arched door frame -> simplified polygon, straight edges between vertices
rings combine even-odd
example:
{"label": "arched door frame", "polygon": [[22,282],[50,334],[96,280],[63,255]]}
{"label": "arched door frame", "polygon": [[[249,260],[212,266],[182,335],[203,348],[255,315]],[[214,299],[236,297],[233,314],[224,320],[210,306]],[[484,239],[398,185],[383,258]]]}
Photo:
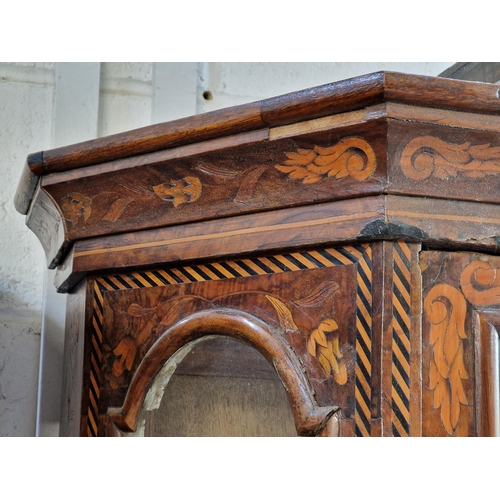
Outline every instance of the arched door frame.
{"label": "arched door frame", "polygon": [[146,396],[153,381],[162,368],[180,349],[199,339],[216,334],[241,339],[254,346],[268,361],[275,369],[286,389],[298,435],[318,435],[323,429],[332,415],[340,409],[336,406],[319,406],[314,397],[314,393],[305,374],[300,360],[282,336],[263,321],[249,314],[235,310],[225,308],[198,312],[184,318],[166,330],[146,354],[139,365],[133,377],[121,408],[109,408],[108,417],[121,432],[135,432]]}

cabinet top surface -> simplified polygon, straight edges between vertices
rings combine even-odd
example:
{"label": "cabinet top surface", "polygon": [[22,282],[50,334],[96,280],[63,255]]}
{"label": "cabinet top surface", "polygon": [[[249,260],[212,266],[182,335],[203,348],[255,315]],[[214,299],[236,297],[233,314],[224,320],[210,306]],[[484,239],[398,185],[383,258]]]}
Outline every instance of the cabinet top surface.
{"label": "cabinet top surface", "polygon": [[138,155],[264,128],[272,128],[322,117],[344,113],[383,103],[397,103],[415,106],[482,114],[500,115],[500,86],[496,85],[390,72],[377,72],[251,103],[149,126],[126,132],[33,154],[28,157],[28,167],[38,175],[67,170]]}

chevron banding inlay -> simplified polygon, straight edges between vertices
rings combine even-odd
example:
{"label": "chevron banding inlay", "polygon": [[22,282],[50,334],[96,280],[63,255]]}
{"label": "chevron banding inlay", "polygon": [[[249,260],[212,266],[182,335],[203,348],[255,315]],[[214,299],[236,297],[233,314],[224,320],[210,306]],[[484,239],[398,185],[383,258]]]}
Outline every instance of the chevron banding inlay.
{"label": "chevron banding inlay", "polygon": [[371,430],[371,412],[370,408],[371,404],[371,373],[372,329],[372,261],[371,248],[367,247],[366,251],[361,257],[358,263],[357,270],[357,315],[356,320],[357,330],[356,351],[357,355],[356,372],[356,386],[355,390],[356,408],[355,414],[356,430],[356,436],[370,436]]}
{"label": "chevron banding inlay", "polygon": [[100,379],[101,369],[102,347],[103,299],[102,292],[96,281],[94,283],[94,291],[93,314],[92,320],[93,328],[90,353],[90,364],[89,405],[87,415],[88,419],[87,430],[87,436],[97,436],[98,432],[98,404],[100,392]]}
{"label": "chevron banding inlay", "polygon": [[410,325],[411,303],[411,252],[409,246],[402,242],[394,242],[393,247],[393,308],[392,331],[392,377],[391,410],[392,432],[393,436],[409,436],[410,428],[410,410],[409,406],[410,398]]}

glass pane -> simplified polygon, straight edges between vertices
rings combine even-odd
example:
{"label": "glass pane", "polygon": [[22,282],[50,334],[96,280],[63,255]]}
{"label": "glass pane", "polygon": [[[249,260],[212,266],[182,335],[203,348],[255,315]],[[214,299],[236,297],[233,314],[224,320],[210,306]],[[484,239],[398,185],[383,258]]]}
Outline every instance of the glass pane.
{"label": "glass pane", "polygon": [[197,343],[179,364],[167,383],[158,409],[146,412],[145,436],[296,436],[295,426],[285,390],[275,370],[255,348],[230,338],[219,336],[205,339]]}

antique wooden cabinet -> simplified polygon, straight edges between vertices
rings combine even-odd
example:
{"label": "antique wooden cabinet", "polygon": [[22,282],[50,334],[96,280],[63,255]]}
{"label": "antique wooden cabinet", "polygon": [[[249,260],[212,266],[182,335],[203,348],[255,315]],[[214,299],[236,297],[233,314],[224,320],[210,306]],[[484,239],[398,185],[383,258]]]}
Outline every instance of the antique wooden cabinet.
{"label": "antique wooden cabinet", "polygon": [[[245,387],[257,385],[263,389],[240,407],[237,422],[250,414],[276,426],[261,432],[281,435],[398,436],[487,436],[499,434],[499,418],[500,228],[500,100],[499,86],[382,72],[249,104],[30,155],[15,201],[44,247],[52,268],[58,268],[55,286],[68,296],[62,435],[92,436],[225,434],[204,421],[212,399],[229,391],[229,379],[239,379],[231,391],[241,395]],[[214,384],[196,389],[190,383],[212,377]],[[262,433],[249,423],[235,434]],[[225,420],[225,410],[214,414],[219,423]],[[271,407],[280,397],[288,407]]]}

